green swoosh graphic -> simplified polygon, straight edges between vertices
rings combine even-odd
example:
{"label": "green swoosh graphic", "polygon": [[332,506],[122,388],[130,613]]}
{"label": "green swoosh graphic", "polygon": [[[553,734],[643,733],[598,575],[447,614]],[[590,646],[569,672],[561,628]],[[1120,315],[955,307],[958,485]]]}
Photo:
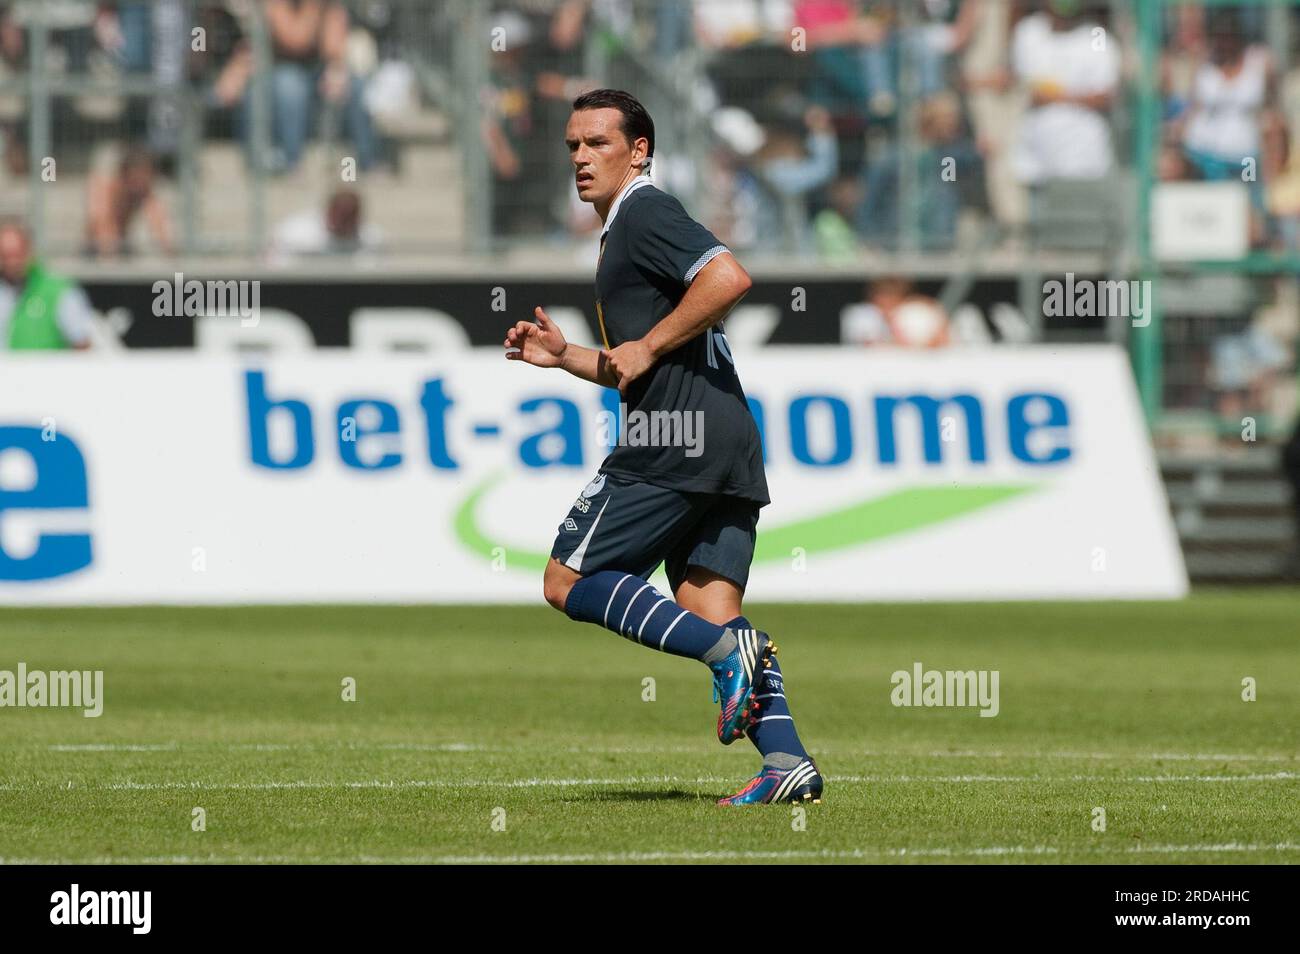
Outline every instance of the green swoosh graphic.
{"label": "green swoosh graphic", "polygon": [[[941,523],[1033,491],[1038,485],[1001,484],[969,486],[922,486],[907,488],[784,525],[761,530],[756,543],[755,562],[788,559],[797,546],[807,553],[840,549],[896,535]],[[503,478],[499,473],[488,478],[468,495],[454,515],[454,533],[465,548],[491,559],[499,546],[505,554],[508,567],[539,572],[545,570],[550,554],[522,550],[491,540],[479,528],[475,515],[480,499]]]}
{"label": "green swoosh graphic", "polygon": [[789,558],[794,547],[801,547],[808,553],[844,548],[938,524],[1012,498],[1034,489],[1034,485],[978,485],[974,486],[921,486],[906,488],[822,514],[759,532],[755,552],[755,561]]}

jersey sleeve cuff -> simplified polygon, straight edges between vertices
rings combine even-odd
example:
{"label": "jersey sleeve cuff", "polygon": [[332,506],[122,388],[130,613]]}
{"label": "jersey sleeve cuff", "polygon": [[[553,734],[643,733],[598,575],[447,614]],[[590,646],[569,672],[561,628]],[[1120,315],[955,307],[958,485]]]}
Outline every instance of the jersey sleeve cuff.
{"label": "jersey sleeve cuff", "polygon": [[685,284],[689,285],[700,271],[710,262],[719,255],[731,251],[724,245],[717,245],[704,252],[685,274],[684,279]]}

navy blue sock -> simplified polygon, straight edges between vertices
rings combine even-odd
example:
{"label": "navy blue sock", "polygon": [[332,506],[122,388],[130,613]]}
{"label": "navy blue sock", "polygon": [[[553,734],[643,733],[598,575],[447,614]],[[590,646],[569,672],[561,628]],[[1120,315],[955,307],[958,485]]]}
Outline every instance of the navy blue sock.
{"label": "navy blue sock", "polygon": [[661,594],[645,580],[631,574],[614,571],[601,571],[581,578],[573,586],[566,600],[565,611],[570,618],[600,625],[631,640],[671,654],[693,658],[711,665],[724,659],[737,647],[736,637],[723,626],[711,623],[688,611]]}
{"label": "navy blue sock", "polygon": [[[755,699],[759,702],[758,721],[748,732],[749,737],[764,758],[766,764],[770,755],[781,754],[803,758],[808,755],[801,743],[787,701],[782,673],[776,656],[771,656],[771,667],[763,671],[762,680],[755,688]],[[725,625],[733,629],[754,629],[753,625],[742,614]],[[788,768],[794,766],[782,764],[777,767]]]}

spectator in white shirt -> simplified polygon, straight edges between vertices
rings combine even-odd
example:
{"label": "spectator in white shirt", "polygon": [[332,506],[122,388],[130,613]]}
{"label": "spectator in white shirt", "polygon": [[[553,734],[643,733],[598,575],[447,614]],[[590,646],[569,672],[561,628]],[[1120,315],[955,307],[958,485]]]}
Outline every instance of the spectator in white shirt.
{"label": "spectator in white shirt", "polygon": [[1107,113],[1120,82],[1120,58],[1113,36],[1096,22],[1083,16],[1081,0],[1047,0],[1045,10],[1025,17],[1015,27],[1010,48],[1013,74],[1028,90],[1032,99],[1024,116],[1013,155],[1013,167],[1019,180],[1032,186],[1052,179],[1098,179],[1106,176],[1113,163],[1110,125]]}

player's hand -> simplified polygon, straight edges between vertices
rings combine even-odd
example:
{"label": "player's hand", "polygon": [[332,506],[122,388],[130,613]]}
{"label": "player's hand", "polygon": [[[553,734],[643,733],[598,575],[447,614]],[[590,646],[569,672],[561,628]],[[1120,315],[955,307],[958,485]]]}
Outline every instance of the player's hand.
{"label": "player's hand", "polygon": [[627,342],[609,350],[602,351],[607,367],[617,378],[620,394],[626,395],[628,386],[651,369],[655,360],[650,348],[641,339]]}
{"label": "player's hand", "polygon": [[539,305],[535,310],[536,322],[520,321],[508,331],[504,343],[506,349],[519,349],[505,352],[508,360],[521,360],[539,367],[557,367],[561,365],[568,344],[560,330]]}

